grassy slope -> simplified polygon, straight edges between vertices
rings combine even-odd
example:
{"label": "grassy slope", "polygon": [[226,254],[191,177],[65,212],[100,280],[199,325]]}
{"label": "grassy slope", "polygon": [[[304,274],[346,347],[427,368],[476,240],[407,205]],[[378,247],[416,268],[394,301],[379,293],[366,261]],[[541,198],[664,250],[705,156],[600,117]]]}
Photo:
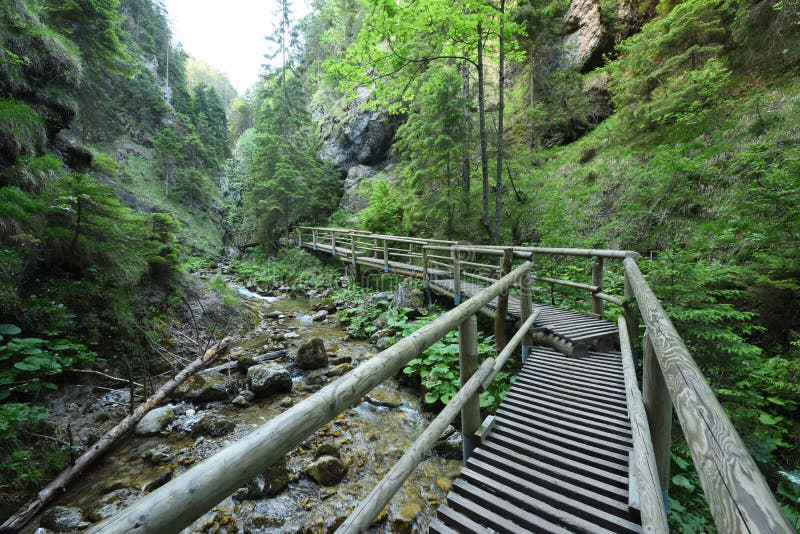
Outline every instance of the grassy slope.
{"label": "grassy slope", "polygon": [[[773,185],[782,187],[785,202],[797,201],[797,169],[800,159],[796,146],[800,138],[800,80],[788,75],[771,82],[743,78],[711,108],[696,116],[694,121],[647,133],[627,132],[620,116],[614,115],[582,139],[567,146],[552,148],[537,155],[545,162],[522,176],[522,187],[534,199],[531,205],[511,207],[515,214],[523,218],[528,229],[537,232],[545,244],[616,246],[647,251],[681,246],[700,253],[740,259],[766,247],[773,250],[791,236],[790,213],[782,213],[767,194]],[[776,173],[782,168],[787,174],[784,184],[759,183],[755,174]],[[595,150],[595,156],[586,163],[579,163],[588,150]],[[518,152],[517,157],[529,157]]]}
{"label": "grassy slope", "polygon": [[[139,153],[129,153],[127,157],[120,162],[109,185],[125,197],[133,197],[140,209],[168,212],[181,224],[178,232],[179,240],[188,250],[189,254],[205,255],[217,255],[222,247],[222,233],[217,215],[200,207],[188,205],[173,198],[177,193],[169,197],[165,195],[164,184],[152,154],[152,149],[133,143],[129,140],[120,140],[114,146],[130,145]],[[221,195],[218,187],[211,187],[211,202],[215,205],[221,205]],[[106,151],[113,154],[116,150],[108,146]]]}

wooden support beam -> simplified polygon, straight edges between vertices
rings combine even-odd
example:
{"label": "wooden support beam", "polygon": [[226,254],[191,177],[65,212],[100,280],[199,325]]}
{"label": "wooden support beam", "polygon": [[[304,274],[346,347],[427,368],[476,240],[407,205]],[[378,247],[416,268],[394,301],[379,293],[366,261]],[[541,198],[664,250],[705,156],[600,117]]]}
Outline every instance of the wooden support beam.
{"label": "wooden support beam", "polygon": [[581,342],[572,342],[549,333],[541,332],[532,333],[532,341],[536,344],[550,347],[558,351],[567,356],[578,357],[582,357],[588,354],[588,344]]}
{"label": "wooden support beam", "polygon": [[[495,315],[494,327],[495,337],[495,348],[497,353],[501,352],[505,346],[506,342],[505,329],[505,321],[508,310],[508,292],[506,291],[501,293],[498,297]],[[506,249],[499,266],[500,274],[500,278],[506,276],[511,270],[513,258],[513,249]]]}
{"label": "wooden support beam", "polygon": [[672,441],[671,437],[672,419],[672,403],[666,383],[654,351],[649,332],[645,332],[643,347],[644,356],[643,369],[643,391],[644,403],[653,439],[653,446],[660,485],[665,497],[668,493],[670,484],[670,458]]}
{"label": "wooden support beam", "polygon": [[458,306],[461,302],[461,276],[460,255],[459,251],[452,249],[451,254],[453,265],[453,274],[454,286],[453,290],[454,296],[454,303]]}
{"label": "wooden support beam", "polygon": [[593,292],[592,303],[592,313],[602,317],[603,313],[603,300],[596,295],[602,290],[603,282],[603,258],[595,255],[592,267],[592,285],[601,288],[597,291]]}
{"label": "wooden support beam", "polygon": [[[461,384],[463,388],[478,368],[477,317],[473,314],[459,324],[459,360]],[[475,435],[480,425],[480,406],[479,395],[477,391],[463,406],[461,410],[463,460],[465,465],[477,444]]]}
{"label": "wooden support beam", "polygon": [[388,243],[387,239],[383,239],[383,245],[384,267],[384,272],[389,272],[389,256]]}
{"label": "wooden support beam", "polygon": [[422,251],[422,268],[423,286],[426,290],[429,286],[429,276],[428,269],[429,271],[428,256],[428,251],[423,246]]}
{"label": "wooden support beam", "polygon": [[[520,281],[520,320],[523,326],[531,315],[532,304],[531,300],[532,280],[530,273],[527,273]],[[522,341],[521,354],[521,359],[524,364],[530,352],[530,346],[534,343],[528,327],[525,331],[525,336]],[[537,317],[539,311],[537,309]]]}

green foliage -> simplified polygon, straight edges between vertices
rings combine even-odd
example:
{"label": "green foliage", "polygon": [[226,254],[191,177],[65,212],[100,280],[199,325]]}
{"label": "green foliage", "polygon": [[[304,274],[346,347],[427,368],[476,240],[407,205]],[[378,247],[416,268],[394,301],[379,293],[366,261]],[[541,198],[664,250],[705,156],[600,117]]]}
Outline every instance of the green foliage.
{"label": "green foliage", "polygon": [[404,206],[401,198],[396,190],[390,186],[386,180],[378,179],[370,182],[368,192],[363,193],[369,200],[369,205],[358,213],[358,221],[361,228],[377,233],[392,234],[402,233],[402,223]]}
{"label": "green foliage", "polygon": [[45,124],[40,115],[28,105],[14,100],[0,98],[0,163],[12,163],[22,155],[38,155],[43,149],[46,138]]}
{"label": "green foliage", "polygon": [[649,128],[692,119],[699,113],[708,110],[713,100],[728,83],[730,71],[719,58],[731,38],[727,26],[733,14],[731,4],[717,0],[688,0],[677,5],[664,16],[645,26],[642,31],[622,43],[618,48],[621,57],[609,66],[615,105],[631,125]]}
{"label": "green foliage", "polygon": [[671,527],[679,532],[690,534],[710,533],[717,532],[707,506],[699,478],[689,452],[685,445],[673,447],[671,471],[672,483],[668,505],[670,512],[668,518]]}
{"label": "green foliage", "polygon": [[39,338],[19,337],[22,331],[18,326],[10,324],[0,324],[0,400],[4,400],[16,392],[37,394],[43,389],[55,389],[54,377],[66,369],[81,366],[94,360],[95,353],[82,344],[73,342],[67,339],[58,339],[48,340]]}
{"label": "green foliage", "polygon": [[755,322],[757,314],[739,309],[734,305],[744,292],[736,285],[741,279],[742,271],[733,266],[726,265],[719,262],[701,260],[685,252],[663,251],[655,262],[643,264],[655,293],[660,296],[667,311],[692,352],[705,368],[715,373],[721,373],[727,369],[760,356],[763,350],[745,341],[748,337],[763,330]]}
{"label": "green foliage", "polygon": [[251,261],[234,262],[230,267],[240,280],[252,280],[261,287],[270,287],[276,289],[281,286],[288,286],[298,291],[310,289],[319,289],[329,287],[337,283],[340,275],[334,267],[324,265],[316,258],[307,252],[297,249],[284,250],[279,257],[269,257],[263,252],[255,254]]}
{"label": "green foliage", "polygon": [[[405,219],[403,225],[404,231],[416,235],[428,232],[445,221],[444,235],[453,235],[456,215],[460,199],[454,192],[459,182],[460,172],[460,152],[466,134],[463,113],[465,103],[461,97],[462,75],[455,67],[438,64],[431,67],[420,88],[419,95],[411,108],[408,118],[398,129],[393,149],[402,159],[400,174],[403,183],[404,205],[400,209]],[[378,182],[372,186],[369,207],[359,215],[362,226],[375,231],[388,231],[394,223],[390,199],[386,198],[385,188]],[[399,195],[402,191],[394,191],[390,194]]]}
{"label": "green foliage", "polygon": [[319,221],[332,212],[338,202],[340,191],[339,178],[331,165],[320,161],[321,140],[307,108],[303,81],[288,64],[285,69],[269,73],[264,79],[261,90],[257,96],[258,108],[254,132],[240,139],[237,155],[243,159],[244,173],[242,186],[242,211],[246,226],[257,228],[262,238],[268,243],[273,243],[286,230],[301,221]]}
{"label": "green foliage", "polygon": [[69,463],[69,447],[40,439],[36,434],[44,430],[46,419],[49,414],[44,408],[20,403],[5,403],[0,405],[0,469],[0,485],[15,492],[35,489],[64,468]]}

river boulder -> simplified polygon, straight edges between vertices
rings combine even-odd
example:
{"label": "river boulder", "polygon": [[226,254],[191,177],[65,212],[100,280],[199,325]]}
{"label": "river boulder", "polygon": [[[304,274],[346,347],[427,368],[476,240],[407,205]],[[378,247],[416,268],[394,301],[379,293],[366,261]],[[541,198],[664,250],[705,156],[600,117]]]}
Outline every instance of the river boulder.
{"label": "river boulder", "polygon": [[157,434],[176,419],[176,415],[171,405],[156,408],[145,414],[135,427],[134,434],[142,436],[148,436]]}
{"label": "river boulder", "polygon": [[261,474],[248,482],[245,486],[236,491],[232,496],[236,500],[254,499],[259,499],[276,496],[289,486],[289,475],[284,457]]}
{"label": "river boulder", "polygon": [[343,463],[341,459],[335,456],[328,455],[324,455],[309,464],[306,470],[306,474],[313,480],[319,484],[325,486],[333,486],[339,483],[343,479],[347,472],[347,466]]}
{"label": "river boulder", "polygon": [[228,395],[225,376],[218,372],[197,373],[176,389],[175,397],[197,402],[206,402],[224,400],[228,399]]}
{"label": "river boulder", "polygon": [[296,360],[296,365],[302,369],[309,370],[321,368],[328,364],[328,358],[322,339],[315,338],[299,347]]}
{"label": "river boulder", "polygon": [[220,437],[226,435],[232,431],[235,426],[235,422],[222,415],[213,413],[207,413],[202,415],[200,419],[196,422],[192,428],[192,435],[199,435],[216,437]]}
{"label": "river boulder", "polygon": [[42,524],[45,528],[53,530],[57,532],[71,531],[77,529],[84,520],[82,513],[77,507],[56,506],[49,509],[44,515],[42,519]]}
{"label": "river boulder", "polygon": [[249,367],[247,373],[249,388],[256,397],[263,397],[279,393],[284,393],[291,392],[292,388],[292,380],[288,371],[279,364],[270,362]]}

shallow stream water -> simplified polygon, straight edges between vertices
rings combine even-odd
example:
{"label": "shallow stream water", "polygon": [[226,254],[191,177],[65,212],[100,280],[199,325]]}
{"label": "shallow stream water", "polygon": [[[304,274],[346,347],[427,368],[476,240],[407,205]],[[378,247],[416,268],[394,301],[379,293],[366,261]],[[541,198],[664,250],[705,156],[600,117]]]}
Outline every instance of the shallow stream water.
{"label": "shallow stream water", "polygon": [[[179,418],[158,435],[149,437],[131,436],[54,504],[80,509],[85,521],[94,522],[110,515],[224,447],[335,379],[336,374],[369,359],[378,351],[368,343],[349,340],[334,313],[322,322],[313,321],[309,300],[265,297],[231,283],[243,302],[258,318],[253,329],[230,349],[231,360],[285,348],[288,355],[275,361],[291,371],[293,392],[254,400],[246,406],[236,406],[228,400],[209,402],[172,401]],[[286,456],[290,485],[278,495],[268,498],[235,500],[229,497],[196,521],[184,532],[321,532],[332,532],[396,461],[426,426],[431,416],[422,412],[417,394],[391,379],[370,392],[369,398],[348,409]],[[462,463],[433,455],[424,461],[378,518],[371,532],[425,532],[438,504],[442,501]],[[320,444],[337,448],[348,470],[343,480],[333,487],[320,486],[304,473]],[[292,364],[298,345],[313,338],[321,338],[333,363],[320,370],[302,371]],[[191,432],[192,423],[209,411],[235,423],[229,434],[218,437]],[[244,387],[244,377],[233,370],[227,373],[232,397]],[[103,402],[125,401],[125,390],[103,394]]]}

